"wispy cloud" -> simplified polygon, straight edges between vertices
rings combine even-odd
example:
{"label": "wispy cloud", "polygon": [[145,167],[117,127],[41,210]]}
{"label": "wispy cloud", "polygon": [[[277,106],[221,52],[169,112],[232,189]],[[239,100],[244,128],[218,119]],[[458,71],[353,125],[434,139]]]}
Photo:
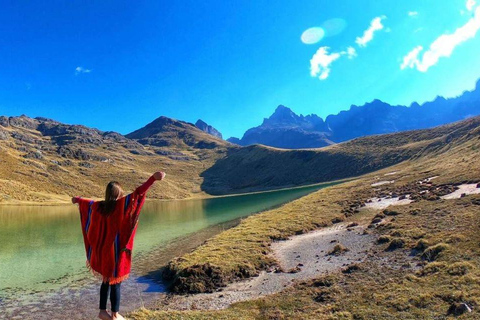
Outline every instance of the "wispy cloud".
{"label": "wispy cloud", "polygon": [[[353,59],[358,56],[357,49],[353,46],[349,46],[342,51],[334,52],[330,53],[330,48],[326,46],[321,46],[312,57],[310,61],[310,72],[311,76],[323,80],[327,79],[329,77],[331,70],[331,64],[345,55],[349,59]],[[365,47],[367,43],[371,41],[376,31],[384,29],[382,22],[382,20],[387,18],[384,16],[374,18],[371,22],[370,27],[365,31],[362,37],[358,37],[355,42],[360,47]]]}
{"label": "wispy cloud", "polygon": [[418,12],[416,11],[409,11],[408,14],[408,16],[413,17],[414,17],[418,16]]}
{"label": "wispy cloud", "polygon": [[330,47],[320,47],[314,55],[310,61],[310,73],[312,77],[317,77],[321,80],[327,79],[330,73],[330,64],[342,56],[340,53],[329,53]]}
{"label": "wispy cloud", "polygon": [[355,48],[351,46],[344,50],[345,51],[329,53],[330,48],[325,46],[319,48],[310,61],[310,73],[312,77],[316,77],[321,80],[327,79],[330,74],[331,69],[330,66],[333,62],[337,60],[343,56],[347,56],[349,60],[357,57],[357,52]]}
{"label": "wispy cloud", "polygon": [[352,59],[356,57],[357,55],[356,49],[354,47],[350,46],[351,47],[348,47],[345,53],[347,54],[349,59]]}
{"label": "wispy cloud", "polygon": [[375,32],[383,29],[384,25],[382,24],[382,20],[386,19],[386,16],[379,16],[381,17],[377,17],[372,20],[368,29],[364,31],[363,35],[361,37],[357,37],[356,39],[356,43],[361,47],[365,47],[369,42],[373,40]]}
{"label": "wispy cloud", "polygon": [[466,41],[475,37],[480,27],[480,7],[477,7],[472,18],[465,24],[457,29],[451,34],[443,34],[437,38],[423,54],[420,58],[420,56],[424,48],[421,46],[417,46],[404,57],[403,62],[400,66],[402,70],[406,68],[415,68],[421,72],[426,72],[431,67],[437,64],[440,58],[445,57],[450,57],[456,47]]}
{"label": "wispy cloud", "polygon": [[93,70],[85,68],[80,66],[79,66],[75,68],[75,75],[77,75],[83,73],[89,73]]}

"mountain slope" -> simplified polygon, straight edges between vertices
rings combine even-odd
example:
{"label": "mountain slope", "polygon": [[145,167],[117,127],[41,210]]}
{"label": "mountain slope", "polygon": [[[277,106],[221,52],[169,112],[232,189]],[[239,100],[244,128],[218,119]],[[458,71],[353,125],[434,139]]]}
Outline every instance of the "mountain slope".
{"label": "mountain slope", "polygon": [[232,192],[244,192],[317,183],[356,176],[396,164],[404,161],[437,153],[469,139],[477,139],[480,135],[480,116],[463,121],[430,129],[418,130],[359,138],[354,140],[320,149],[302,150],[292,150],[278,149],[257,145],[236,149],[229,150],[226,157],[219,160],[202,174],[204,178],[202,189],[211,194],[222,194]]}
{"label": "mountain slope", "polygon": [[211,149],[222,146],[228,145],[228,143],[199,129],[194,125],[189,123],[169,118],[163,116],[156,119],[142,128],[126,135],[127,138],[135,140],[144,145],[147,145],[161,147],[168,147],[187,148],[191,147],[199,149]]}
{"label": "mountain slope", "polygon": [[289,109],[283,106],[279,106],[271,117],[264,120],[260,126],[247,130],[241,140],[232,137],[229,141],[241,145],[261,144],[274,147],[292,149],[321,147],[369,135],[391,133],[403,131],[428,128],[468,118],[480,114],[480,81],[476,84],[476,89],[470,92],[465,92],[459,97],[448,99],[438,97],[433,101],[422,104],[413,103],[410,107],[402,106],[393,106],[377,99],[362,106],[351,106],[349,110],[342,111],[336,115],[329,115],[325,121],[315,115],[299,116]]}
{"label": "mountain slope", "polygon": [[[138,142],[114,132],[103,132],[99,130],[77,125],[69,125],[43,118],[34,119],[24,116],[18,117],[0,117],[0,202],[28,202],[43,203],[68,201],[70,196],[103,197],[105,185],[111,180],[119,180],[127,190],[132,190],[153,172],[162,169],[169,173],[167,180],[152,189],[150,196],[156,198],[182,198],[205,194],[199,188],[202,181],[200,174],[205,168],[210,166],[219,158],[223,157],[227,144],[189,125],[165,119],[164,131],[151,137],[142,138]],[[152,145],[141,145],[147,141],[152,141]],[[215,146],[215,149],[201,148]]]}

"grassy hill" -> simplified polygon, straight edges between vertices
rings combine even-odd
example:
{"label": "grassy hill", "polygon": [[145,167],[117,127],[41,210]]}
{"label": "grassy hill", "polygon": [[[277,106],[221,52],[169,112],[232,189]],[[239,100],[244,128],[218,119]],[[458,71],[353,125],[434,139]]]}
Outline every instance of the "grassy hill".
{"label": "grassy hill", "polygon": [[[445,190],[454,190],[459,183],[480,183],[480,120],[476,118],[435,129],[361,139],[335,147],[344,150],[349,146],[364,145],[366,150],[389,150],[395,155],[411,154],[410,160],[361,176],[356,180],[324,189],[278,208],[246,218],[237,226],[214,237],[192,252],[172,261],[168,266],[168,274],[172,279],[172,290],[180,292],[208,292],[242,278],[254,276],[276,264],[271,247],[273,241],[309,231],[330,226],[340,221],[368,226],[365,232],[373,236],[374,246],[366,252],[364,261],[353,263],[342,270],[307,281],[297,283],[279,293],[255,300],[238,303],[224,310],[212,311],[173,311],[158,305],[158,310],[140,310],[130,316],[135,319],[341,319],[441,319],[461,314],[460,319],[480,319],[480,255],[478,225],[478,213],[480,206],[480,195],[468,195],[452,200],[445,200],[440,197]],[[411,196],[414,201],[408,205],[389,207],[388,212],[373,208],[361,208],[371,197],[381,197],[394,194]],[[363,152],[375,159],[384,156]],[[374,184],[383,180],[390,180],[388,184]],[[379,219],[383,222],[378,224],[370,223]],[[436,176],[428,183],[421,182]],[[284,155],[285,151],[273,150]],[[372,140],[379,144],[372,146]]]}
{"label": "grassy hill", "polygon": [[0,203],[54,203],[68,201],[70,195],[79,194],[91,197],[102,197],[106,183],[114,179],[119,180],[130,191],[151,173],[162,168],[169,173],[167,180],[153,189],[150,196],[154,198],[172,199],[263,190],[310,184],[356,176],[411,159],[442,152],[453,143],[460,143],[468,134],[474,134],[480,123],[479,117],[437,128],[362,138],[320,149],[288,150],[259,146],[239,147],[201,131],[192,124],[163,117],[158,118],[143,128],[124,136],[114,132],[106,132],[78,125],[67,125],[49,119],[22,117],[0,117]]}
{"label": "grassy hill", "polygon": [[0,203],[53,203],[69,201],[71,195],[80,195],[88,197],[103,197],[105,185],[111,180],[119,180],[127,190],[132,190],[153,172],[161,169],[170,173],[164,183],[156,185],[149,195],[154,198],[183,198],[205,194],[200,188],[202,181],[200,174],[226,153],[229,144],[205,133],[189,124],[170,119],[161,132],[163,144],[156,143],[148,144],[145,139],[155,142],[158,136],[147,137],[137,140],[127,138],[115,132],[106,132],[78,125],[67,125],[49,119],[22,117],[0,117]]}
{"label": "grassy hill", "polygon": [[258,145],[228,150],[227,156],[217,161],[213,166],[201,174],[205,178],[201,188],[210,194],[223,194],[233,192],[248,192],[283,187],[317,183],[357,176],[399,163],[407,160],[438,153],[469,138],[469,136],[478,134],[480,123],[480,117],[476,117],[467,120],[431,129],[410,131],[392,134],[380,135],[361,138],[319,149],[290,150],[274,148]]}

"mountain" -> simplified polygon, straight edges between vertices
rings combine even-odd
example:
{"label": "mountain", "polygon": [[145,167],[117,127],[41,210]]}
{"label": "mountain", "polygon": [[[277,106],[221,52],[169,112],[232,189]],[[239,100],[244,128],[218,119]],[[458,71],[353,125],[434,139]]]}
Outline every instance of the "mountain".
{"label": "mountain", "polygon": [[310,148],[327,146],[333,143],[330,139],[330,134],[324,121],[319,117],[315,115],[311,115],[307,116],[297,115],[287,107],[279,105],[272,116],[264,120],[261,126],[254,128],[248,130],[237,144],[244,145],[249,145],[259,143],[270,146],[289,149],[300,148]]}
{"label": "mountain", "polygon": [[480,146],[480,116],[454,123],[434,128],[363,137],[319,149],[301,150],[280,149],[259,145],[227,150],[227,155],[202,173],[204,180],[201,188],[210,194],[218,194],[248,192],[318,183],[357,176],[409,160],[437,156],[441,159],[442,153],[453,148],[479,150]]}
{"label": "mountain", "polygon": [[165,182],[153,188],[149,195],[154,198],[183,198],[206,194],[200,188],[203,179],[199,174],[225,155],[226,149],[235,147],[201,131],[191,124],[162,117],[132,134],[132,139],[115,132],[105,132],[79,125],[70,125],[44,118],[31,118],[23,115],[19,117],[0,117],[0,203],[52,203],[69,201],[69,196],[78,195],[89,197],[103,197],[105,185],[111,180],[120,180],[126,190],[132,190],[153,172],[163,168],[169,173],[169,177]]}
{"label": "mountain", "polygon": [[393,133],[403,131],[428,128],[464,119],[480,114],[480,81],[478,81],[475,89],[470,92],[465,92],[459,97],[447,99],[439,96],[433,101],[422,104],[414,103],[409,107],[403,106],[393,106],[377,99],[362,106],[351,106],[349,110],[342,111],[336,115],[329,115],[324,121],[316,115],[298,116],[291,110],[283,106],[278,106],[272,116],[264,120],[260,126],[247,130],[242,139],[232,138],[228,141],[244,146],[255,144],[261,144],[274,147],[290,149],[322,147],[360,137],[377,134]]}
{"label": "mountain", "polygon": [[224,139],[222,137],[222,134],[216,129],[212,126],[207,124],[207,123],[200,119],[199,118],[195,124],[196,127],[202,131],[203,131],[220,139]]}
{"label": "mountain", "polygon": [[201,130],[194,125],[190,123],[169,118],[163,116],[156,119],[142,128],[126,135],[127,138],[132,139],[139,142],[140,144],[161,147],[177,147],[186,148],[191,147],[199,149],[213,149],[222,146],[226,146],[228,143],[216,137]]}

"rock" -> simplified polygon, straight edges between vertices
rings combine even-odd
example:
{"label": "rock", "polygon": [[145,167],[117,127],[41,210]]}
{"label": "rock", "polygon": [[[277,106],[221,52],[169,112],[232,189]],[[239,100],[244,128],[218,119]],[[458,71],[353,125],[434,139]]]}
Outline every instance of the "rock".
{"label": "rock", "polygon": [[342,273],[346,274],[350,274],[356,271],[359,271],[361,269],[359,265],[357,264],[352,264],[347,267],[347,268],[342,270]]}
{"label": "rock", "polygon": [[81,162],[78,164],[80,167],[89,168],[93,168],[94,166],[94,165],[88,162]]}
{"label": "rock", "polygon": [[352,228],[358,226],[358,223],[354,222],[352,224],[351,222],[348,226],[347,224],[347,228]]}
{"label": "rock", "polygon": [[387,209],[383,210],[383,213],[387,216],[395,216],[400,214],[399,212],[392,210]]}
{"label": "rock", "polygon": [[279,266],[274,269],[274,273],[283,273],[286,271],[280,266]]}
{"label": "rock", "polygon": [[0,116],[0,126],[7,127],[9,127],[9,121],[8,117],[4,116]]}
{"label": "rock", "polygon": [[8,132],[0,129],[0,140],[7,140],[10,136]]}
{"label": "rock", "polygon": [[300,272],[301,270],[301,269],[297,264],[297,266],[289,270],[288,273],[292,273],[291,274]]}
{"label": "rock", "polygon": [[452,303],[448,310],[447,314],[450,315],[459,316],[463,314],[468,312],[468,313],[472,312],[472,309],[465,303]]}
{"label": "rock", "polygon": [[377,224],[379,223],[384,219],[378,217],[374,218],[371,222],[373,224]]}
{"label": "rock", "polygon": [[340,223],[344,221],[345,219],[342,217],[336,217],[334,218],[330,221],[334,224]]}
{"label": "rock", "polygon": [[344,253],[350,250],[341,244],[336,244],[333,249],[328,252],[327,255],[339,255]]}
{"label": "rock", "polygon": [[42,152],[38,150],[33,150],[35,151],[31,151],[24,155],[23,157],[29,159],[43,159],[43,156]]}

